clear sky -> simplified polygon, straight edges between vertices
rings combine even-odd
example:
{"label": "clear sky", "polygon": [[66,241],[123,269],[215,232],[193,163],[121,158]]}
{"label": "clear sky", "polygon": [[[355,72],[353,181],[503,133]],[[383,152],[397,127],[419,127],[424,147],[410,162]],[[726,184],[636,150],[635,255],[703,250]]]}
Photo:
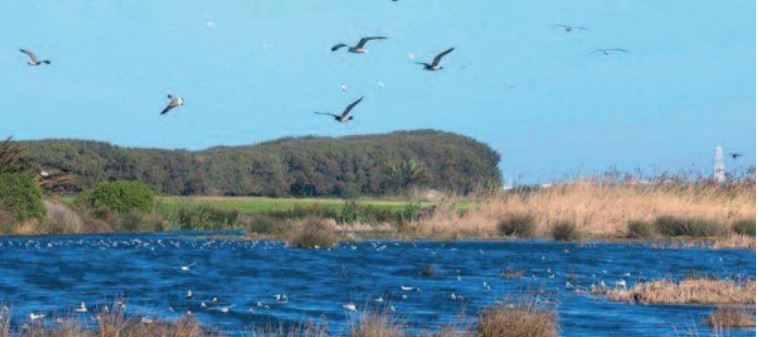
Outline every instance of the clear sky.
{"label": "clear sky", "polygon": [[[507,180],[538,182],[615,168],[625,172],[639,169],[648,174],[685,170],[709,171],[715,146],[746,153],[737,163],[728,161],[728,167],[754,165],[756,148],[755,1],[745,0],[524,0],[504,1],[462,0],[160,0],[0,1],[0,136],[12,135],[19,139],[58,138],[96,139],[128,146],[199,149],[217,145],[248,144],[283,136],[318,135],[336,136],[424,128],[432,128],[465,134],[487,143],[502,154],[501,168]],[[371,43],[367,54],[330,53],[330,45],[372,35],[386,35],[388,40]],[[367,99],[355,109],[355,120],[346,126],[312,113],[316,110],[337,112],[360,95]],[[444,60],[445,70],[426,73],[408,57],[410,52],[424,62],[451,45],[458,48]],[[169,91],[186,98],[186,106],[165,117],[158,116]],[[47,67],[28,67],[18,47],[30,48],[54,63]],[[590,54],[595,48],[627,48],[629,54],[606,56]],[[585,26],[589,30],[568,34],[553,25],[563,23]]]}

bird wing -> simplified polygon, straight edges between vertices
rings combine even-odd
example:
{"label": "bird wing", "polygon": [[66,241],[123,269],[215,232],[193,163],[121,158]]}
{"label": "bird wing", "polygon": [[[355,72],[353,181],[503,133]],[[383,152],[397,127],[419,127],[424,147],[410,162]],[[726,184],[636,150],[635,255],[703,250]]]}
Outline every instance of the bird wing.
{"label": "bird wing", "polygon": [[361,38],[357,44],[356,44],[355,48],[363,48],[368,41],[375,40],[379,40],[386,39],[386,37],[380,36],[375,36],[373,37],[365,37]]}
{"label": "bird wing", "polygon": [[339,50],[339,49],[347,46],[347,45],[343,43],[340,43],[335,45],[331,48],[332,53],[333,52]]}
{"label": "bird wing", "polygon": [[336,114],[331,113],[319,112],[315,112],[315,114],[320,115],[326,115],[336,117],[338,118],[342,116],[340,116]]}
{"label": "bird wing", "polygon": [[168,99],[172,99],[175,97],[171,94],[168,94],[167,97]]}
{"label": "bird wing", "polygon": [[608,50],[612,51],[615,51],[620,52],[629,53],[629,51],[621,48],[615,48],[611,49]]}
{"label": "bird wing", "polygon": [[604,52],[604,49],[595,49],[597,50],[593,50],[593,51],[589,53],[592,54],[598,53],[600,52]]}
{"label": "bird wing", "polygon": [[37,63],[38,61],[38,59],[36,55],[32,52],[26,49],[19,49],[20,51],[28,56],[32,63]]}
{"label": "bird wing", "polygon": [[[164,115],[174,108],[176,106],[170,103],[161,111],[160,115]],[[191,267],[191,265],[189,266],[185,266],[187,267]]]}
{"label": "bird wing", "polygon": [[448,49],[439,54],[433,59],[433,63],[432,64],[433,66],[437,66],[443,57],[451,52],[456,48],[452,47]]}
{"label": "bird wing", "polygon": [[350,115],[351,110],[365,98],[363,97],[360,98],[352,103],[346,107],[344,111],[340,117],[343,118],[348,117],[346,116]]}

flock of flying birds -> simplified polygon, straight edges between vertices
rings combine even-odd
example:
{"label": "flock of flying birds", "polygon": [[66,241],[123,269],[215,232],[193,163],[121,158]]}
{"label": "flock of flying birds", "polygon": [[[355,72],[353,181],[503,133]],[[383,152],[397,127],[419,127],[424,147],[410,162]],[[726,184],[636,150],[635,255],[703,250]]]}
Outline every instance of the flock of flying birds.
{"label": "flock of flying birds", "polygon": [[[388,38],[384,36],[371,36],[362,38],[354,45],[349,45],[345,43],[339,43],[330,48],[333,53],[345,48],[348,53],[358,54],[363,54],[367,52],[367,44],[372,41],[384,40]],[[316,112],[316,114],[330,116],[336,121],[340,123],[346,123],[353,120],[352,112],[355,107],[364,100],[363,96],[348,105],[340,114],[324,112]],[[447,55],[454,51],[456,47],[451,47],[435,55],[431,62],[415,62],[423,67],[422,69],[428,71],[438,71],[444,68],[441,64],[442,59]],[[167,96],[168,101],[159,115],[166,115],[172,110],[181,107],[185,104],[184,98],[169,93]],[[47,59],[41,59],[31,50],[23,48],[19,50],[28,57],[28,65],[33,66],[51,65],[51,61]],[[610,48],[606,49],[598,49],[591,52],[591,54],[600,54],[606,56],[621,53],[629,53],[628,50],[620,48]],[[562,24],[555,25],[568,33],[587,30],[587,27]],[[342,89],[345,90],[344,84]]]}

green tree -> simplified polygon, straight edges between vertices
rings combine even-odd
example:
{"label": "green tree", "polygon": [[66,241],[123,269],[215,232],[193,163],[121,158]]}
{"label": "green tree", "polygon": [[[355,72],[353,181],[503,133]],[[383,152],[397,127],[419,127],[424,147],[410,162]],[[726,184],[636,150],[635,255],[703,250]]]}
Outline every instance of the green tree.
{"label": "green tree", "polygon": [[14,221],[19,222],[33,218],[42,219],[45,215],[46,209],[42,201],[42,190],[33,174],[25,173],[0,173],[0,213],[6,213],[10,215]]}
{"label": "green tree", "polygon": [[146,185],[142,183],[134,181],[114,181],[110,182],[101,183],[91,190],[81,193],[77,198],[77,203],[83,204],[94,210],[105,210],[117,213],[124,214],[133,211],[149,212],[153,210],[156,202],[154,192]]}

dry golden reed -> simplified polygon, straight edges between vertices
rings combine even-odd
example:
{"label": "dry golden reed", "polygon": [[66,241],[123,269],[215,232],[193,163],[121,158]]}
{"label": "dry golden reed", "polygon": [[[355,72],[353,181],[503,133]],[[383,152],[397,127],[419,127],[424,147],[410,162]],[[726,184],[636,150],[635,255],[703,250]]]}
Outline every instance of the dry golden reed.
{"label": "dry golden reed", "polygon": [[668,280],[661,280],[638,283],[631,288],[595,288],[593,293],[603,295],[614,301],[623,301],[633,303],[656,304],[706,304],[715,305],[738,304],[755,304],[755,295],[756,287],[755,280],[736,281],[732,280],[721,280],[702,278],[693,278],[676,282]]}
{"label": "dry golden reed", "polygon": [[708,323],[711,327],[718,329],[755,327],[755,314],[743,308],[721,306],[709,314]]}
{"label": "dry golden reed", "polygon": [[582,180],[576,182],[559,184],[526,192],[505,192],[478,202],[471,202],[471,209],[463,210],[451,203],[448,207],[440,207],[431,218],[418,221],[410,227],[410,234],[421,236],[454,237],[468,236],[489,237],[499,236],[498,224],[513,216],[529,216],[534,220],[537,236],[550,237],[552,225],[561,222],[573,223],[584,238],[626,238],[628,222],[633,221],[653,222],[659,216],[711,219],[730,228],[733,222],[743,219],[755,219],[756,205],[755,184],[752,180],[726,185],[721,185],[704,182],[659,182],[643,184],[630,182],[591,180]]}

